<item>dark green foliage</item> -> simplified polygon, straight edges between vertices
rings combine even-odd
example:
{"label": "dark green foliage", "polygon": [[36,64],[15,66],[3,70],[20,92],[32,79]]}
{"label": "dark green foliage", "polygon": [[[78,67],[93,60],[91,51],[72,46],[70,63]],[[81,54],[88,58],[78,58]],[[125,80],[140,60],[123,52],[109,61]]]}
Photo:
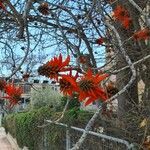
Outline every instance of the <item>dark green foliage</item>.
{"label": "dark green foliage", "polygon": [[[7,131],[11,133],[17,140],[18,143],[20,147],[26,146],[31,150],[61,150],[65,149],[65,142],[66,131],[64,127],[62,127],[55,125],[51,124],[48,126],[44,128],[40,128],[37,126],[45,124],[44,123],[44,119],[48,119],[55,120],[60,116],[61,116],[61,112],[54,112],[54,109],[47,107],[42,107],[42,108],[34,110],[27,112],[9,115],[7,116],[3,119],[3,123]],[[81,127],[85,127],[86,124],[90,118],[92,114],[84,111],[79,110],[76,106],[74,109],[71,109],[66,112],[64,118],[60,121],[66,124]]]}
{"label": "dark green foliage", "polygon": [[[80,107],[80,103],[77,98],[78,97],[74,97],[72,98],[71,98],[68,105],[68,109],[79,108]],[[63,96],[61,99],[62,106],[65,106],[66,103],[68,98],[67,96]]]}
{"label": "dark green foliage", "polygon": [[40,148],[42,144],[43,140],[42,141],[43,135],[43,129],[38,127],[40,125],[44,124],[44,119],[49,119],[52,114],[52,111],[47,107],[42,108],[37,110],[34,110],[29,112],[16,114],[6,116],[3,121],[4,126],[6,129],[6,131],[8,131],[16,138],[18,143],[20,147],[26,146],[29,147],[30,150],[37,150],[36,147]]}

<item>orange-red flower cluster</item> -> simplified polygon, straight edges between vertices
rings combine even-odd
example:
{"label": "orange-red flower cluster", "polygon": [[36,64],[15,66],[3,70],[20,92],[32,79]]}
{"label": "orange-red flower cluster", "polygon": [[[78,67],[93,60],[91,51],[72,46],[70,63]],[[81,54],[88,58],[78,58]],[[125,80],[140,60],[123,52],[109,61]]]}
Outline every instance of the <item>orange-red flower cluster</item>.
{"label": "orange-red flower cluster", "polygon": [[2,98],[8,99],[10,104],[9,107],[10,108],[11,108],[15,105],[18,104],[18,103],[21,99],[21,95],[23,92],[21,87],[17,87],[12,84],[8,83],[10,84],[7,84],[5,88],[5,93],[8,95]]}
{"label": "orange-red flower cluster", "polygon": [[9,103],[9,108],[11,108],[15,105],[19,103],[17,102],[19,102],[21,98],[21,93],[22,95],[23,91],[21,87],[17,87],[13,84],[9,83],[6,83],[6,81],[2,79],[0,79],[0,90],[4,92],[6,95],[7,96],[1,97],[8,100],[10,104]]}
{"label": "orange-red flower cluster", "polygon": [[85,105],[88,105],[96,100],[101,99],[99,100],[104,101],[108,99],[107,95],[105,91],[101,86],[100,88],[100,82],[107,78],[109,76],[106,74],[101,75],[99,74],[93,75],[92,71],[90,70],[88,70],[86,74],[82,77],[81,78],[79,82],[78,83],[79,95],[79,99],[80,101],[84,101],[86,99]]}
{"label": "orange-red flower cluster", "polygon": [[[95,100],[99,100],[104,101],[108,99],[107,93],[100,85],[101,81],[105,80],[108,76],[108,74],[93,74],[91,69],[90,69],[85,73],[81,76],[78,76],[78,71],[76,70],[77,72],[75,76],[72,75],[72,72],[73,68],[66,67],[69,65],[70,58],[69,55],[63,63],[62,59],[62,55],[60,53],[59,57],[55,57],[51,60],[42,66],[38,69],[39,74],[47,77],[51,79],[55,79],[59,84],[60,88],[60,91],[65,95],[71,96],[72,97],[75,93],[77,94],[80,101],[85,102],[85,105],[87,105],[95,101]],[[70,74],[64,74],[66,71],[70,71]],[[60,72],[65,72],[62,74],[60,74]]]}
{"label": "orange-red flower cluster", "polygon": [[139,31],[135,32],[133,36],[135,40],[148,40],[146,39],[150,38],[150,30],[148,28],[144,28],[146,29],[143,29]]}
{"label": "orange-red flower cluster", "polygon": [[129,29],[129,28],[131,24],[131,19],[127,10],[125,10],[125,8],[119,5],[118,5],[113,12],[114,13],[113,16],[114,18],[120,22],[121,22],[121,23],[125,29]]}
{"label": "orange-red flower cluster", "polygon": [[76,79],[78,78],[71,75],[63,75],[60,77],[62,77],[59,81],[60,87],[60,91],[63,92],[64,95],[68,95],[72,96],[74,92],[77,92],[78,90]]}
{"label": "orange-red flower cluster", "polygon": [[103,88],[99,85],[101,81],[102,81],[108,77],[108,75],[106,74],[101,75],[99,74],[93,75],[92,71],[90,70],[88,70],[86,74],[81,77],[78,78],[80,78],[77,82],[77,77],[75,77],[71,75],[62,75],[62,77],[59,81],[60,85],[60,90],[64,93],[62,94],[71,96],[75,93],[74,92],[78,93],[79,99],[81,101],[85,102],[85,105],[88,105],[98,99],[102,101],[104,101],[108,98],[107,95],[107,94]]}
{"label": "orange-red flower cluster", "polygon": [[70,69],[66,67],[69,65],[70,60],[70,56],[67,57],[65,61],[62,60],[62,56],[60,53],[59,57],[55,57],[51,60],[49,61],[45,64],[39,67],[38,70],[39,75],[42,75],[47,77],[51,79],[56,79],[58,82],[58,78],[61,72],[64,72],[69,70]]}

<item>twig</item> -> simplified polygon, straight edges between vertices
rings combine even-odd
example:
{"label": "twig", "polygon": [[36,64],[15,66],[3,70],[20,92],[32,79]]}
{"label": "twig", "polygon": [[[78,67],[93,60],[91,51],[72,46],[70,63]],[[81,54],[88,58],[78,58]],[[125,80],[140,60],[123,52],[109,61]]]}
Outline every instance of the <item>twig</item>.
{"label": "twig", "polygon": [[27,39],[27,49],[23,58],[21,62],[18,66],[11,74],[12,75],[10,75],[6,78],[9,79],[15,74],[16,74],[16,73],[21,67],[24,63],[28,55],[30,48],[30,40],[29,35],[28,26],[26,27]]}
{"label": "twig", "polygon": [[144,16],[146,20],[146,23],[149,27],[150,25],[150,19],[148,15],[149,14],[144,13],[144,12],[139,5],[136,4],[134,0],[128,0],[140,13]]}
{"label": "twig", "polygon": [[[133,63],[133,65],[136,65],[150,58],[150,55],[148,55],[139,60]],[[126,66],[118,70],[114,70],[112,73],[112,74],[116,74],[124,70],[129,68],[129,66]]]}
{"label": "twig", "polygon": [[14,16],[13,16],[15,20],[16,20],[19,25],[20,26],[18,35],[16,36],[19,38],[23,38],[24,25],[24,21],[22,17],[11,3],[9,0],[5,0],[5,3],[9,6],[12,11]]}
{"label": "twig", "polygon": [[144,15],[143,11],[140,6],[137,5],[134,1],[135,0],[128,0],[139,12],[145,16],[145,13]]}
{"label": "twig", "polygon": [[32,5],[33,0],[28,0],[26,3],[24,10],[24,12],[22,16],[23,22],[23,23],[20,28],[19,32],[17,36],[19,37],[17,38],[24,38],[24,28],[26,27],[27,23],[27,15],[29,14],[30,10],[30,9]]}
{"label": "twig", "polygon": [[55,121],[53,122],[58,122],[63,118],[66,111],[68,107],[70,100],[68,97],[66,104],[60,117]]}

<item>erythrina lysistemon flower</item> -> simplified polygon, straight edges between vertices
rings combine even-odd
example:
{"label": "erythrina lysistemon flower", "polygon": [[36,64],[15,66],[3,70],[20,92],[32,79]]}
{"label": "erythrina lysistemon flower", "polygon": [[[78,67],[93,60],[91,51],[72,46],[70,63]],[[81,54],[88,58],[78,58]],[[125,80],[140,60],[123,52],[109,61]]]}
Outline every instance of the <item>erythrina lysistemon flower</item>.
{"label": "erythrina lysistemon flower", "polygon": [[2,98],[8,99],[10,104],[9,107],[10,108],[11,108],[15,105],[18,104],[18,103],[21,99],[21,95],[23,92],[22,88],[21,87],[13,86],[15,85],[8,83],[10,84],[7,84],[5,88],[5,93],[8,95]]}
{"label": "erythrina lysistemon flower", "polygon": [[103,88],[99,85],[101,81],[102,81],[108,77],[108,74],[100,74],[102,75],[98,74],[94,75],[93,74],[91,69],[89,69],[86,74],[82,77],[81,78],[79,82],[78,81],[79,93],[79,99],[80,101],[84,101],[86,98],[87,100],[85,103],[85,105],[87,105],[93,102],[98,99],[103,100],[101,101],[105,101],[108,97],[107,96],[107,94]]}
{"label": "erythrina lysistemon flower", "polygon": [[125,8],[119,5],[114,9],[113,14],[113,16],[116,20],[120,21],[125,29],[128,29],[131,24],[131,19],[127,10],[125,10]]}
{"label": "erythrina lysistemon flower", "polygon": [[136,32],[135,32],[133,36],[135,40],[145,40],[149,38],[150,38],[150,30],[147,28],[143,28],[145,29],[140,30]]}
{"label": "erythrina lysistemon flower", "polygon": [[60,72],[68,71],[71,69],[66,67],[69,65],[70,60],[70,56],[68,56],[65,60],[65,61],[62,60],[62,56],[60,53],[59,57],[55,57],[49,61],[45,64],[39,67],[38,70],[39,75],[42,75],[47,77],[51,79],[56,79],[58,82],[58,78],[60,74]]}
{"label": "erythrina lysistemon flower", "polygon": [[62,75],[60,80],[59,81],[60,87],[60,91],[63,92],[64,95],[67,95],[72,96],[74,92],[78,92],[78,89],[76,80],[78,76],[76,75],[77,76],[72,76],[71,74],[69,75]]}

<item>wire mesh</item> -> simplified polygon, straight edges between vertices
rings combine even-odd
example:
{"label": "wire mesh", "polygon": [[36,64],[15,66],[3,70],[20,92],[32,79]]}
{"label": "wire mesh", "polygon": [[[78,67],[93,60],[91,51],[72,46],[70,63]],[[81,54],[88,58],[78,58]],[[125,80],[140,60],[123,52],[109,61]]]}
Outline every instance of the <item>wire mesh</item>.
{"label": "wire mesh", "polygon": [[[55,123],[50,127],[51,126],[47,127],[51,129],[51,133],[57,132],[57,134],[59,129],[59,136],[58,134],[54,136],[53,134],[51,137],[53,140],[54,138],[53,143],[50,143],[51,140],[48,140],[48,137],[47,140],[48,143],[49,141],[48,148],[44,150],[70,150],[79,139],[84,131],[85,131],[84,129],[75,127],[73,126],[69,126],[65,124],[61,123]],[[89,131],[87,136],[85,140],[79,150],[132,150],[133,147],[134,149],[134,145],[129,143],[128,141],[118,138],[112,137],[114,136],[110,136],[103,134],[102,134],[95,132]],[[51,122],[53,121],[49,121],[47,122]]]}
{"label": "wire mesh", "polygon": [[[80,149],[81,150],[128,150],[128,146],[126,144],[117,142],[118,141],[115,141],[103,138],[92,135],[88,135],[86,139],[82,145]],[[73,131],[71,134],[71,147],[76,143],[81,135],[82,134],[77,131]]]}

